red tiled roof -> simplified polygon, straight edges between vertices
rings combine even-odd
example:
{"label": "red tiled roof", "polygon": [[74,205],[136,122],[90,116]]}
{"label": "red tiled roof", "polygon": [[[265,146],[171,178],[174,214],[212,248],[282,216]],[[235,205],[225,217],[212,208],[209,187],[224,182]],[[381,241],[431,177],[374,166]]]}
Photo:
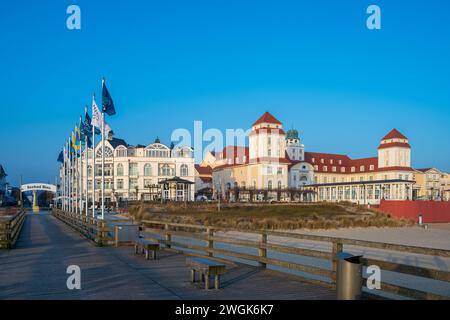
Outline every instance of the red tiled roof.
{"label": "red tiled roof", "polygon": [[396,129],[395,128],[389,132],[386,136],[381,139],[381,140],[398,139],[409,139],[406,137]]}
{"label": "red tiled roof", "polygon": [[209,166],[201,166],[197,164],[196,163],[195,168],[200,175],[211,175],[212,171],[212,168]]}
{"label": "red tiled roof", "polygon": [[392,142],[390,143],[384,143],[379,145],[378,149],[383,149],[387,148],[396,147],[411,148],[411,147],[408,143],[396,142]]}
{"label": "red tiled roof", "polygon": [[[313,165],[313,166],[317,165],[319,170],[313,170],[319,173],[337,173],[344,174],[367,173],[373,172],[396,171],[414,171],[414,169],[407,167],[394,167],[378,168],[378,157],[374,157],[357,159],[350,159],[347,155],[331,154],[309,152],[305,152],[305,161]],[[345,168],[345,172],[341,172],[342,168]],[[370,166],[373,166],[373,170],[370,170]],[[333,171],[333,167],[335,167],[335,171]],[[352,167],[354,167],[354,171],[352,171]],[[315,161],[312,161],[313,157]],[[341,163],[338,163],[340,159]]]}
{"label": "red tiled roof", "polygon": [[276,134],[280,134],[285,135],[285,131],[283,129],[279,128],[259,128],[255,130],[253,130],[250,134],[250,135],[259,134],[260,132],[265,133]]}
{"label": "red tiled roof", "polygon": [[278,120],[271,114],[269,112],[265,112],[253,125],[254,126],[263,123],[268,123],[279,124],[281,125],[282,123]]}
{"label": "red tiled roof", "polygon": [[204,183],[208,183],[212,182],[212,177],[199,177],[202,181]]}

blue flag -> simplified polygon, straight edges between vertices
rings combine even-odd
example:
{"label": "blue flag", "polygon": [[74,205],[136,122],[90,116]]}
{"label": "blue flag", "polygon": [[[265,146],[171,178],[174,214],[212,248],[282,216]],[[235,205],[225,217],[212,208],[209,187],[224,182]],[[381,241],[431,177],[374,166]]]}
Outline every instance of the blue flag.
{"label": "blue flag", "polygon": [[63,151],[62,150],[59,154],[57,161],[61,163],[64,163],[63,155]]}
{"label": "blue flag", "polygon": [[111,97],[104,81],[103,80],[102,93],[102,111],[104,112],[110,116],[117,114],[116,113],[113,101]]}
{"label": "blue flag", "polygon": [[[83,128],[82,130],[86,136],[90,136],[92,132],[92,122],[91,118],[88,113],[87,106],[85,108],[85,115],[83,124]],[[101,133],[100,129],[96,128],[95,129],[95,134],[99,135]]]}

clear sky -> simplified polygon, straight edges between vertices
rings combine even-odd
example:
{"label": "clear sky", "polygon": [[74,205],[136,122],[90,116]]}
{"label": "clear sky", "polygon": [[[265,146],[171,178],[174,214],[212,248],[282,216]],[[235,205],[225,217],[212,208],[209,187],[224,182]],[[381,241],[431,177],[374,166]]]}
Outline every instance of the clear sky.
{"label": "clear sky", "polygon": [[[25,182],[53,182],[57,173],[57,156],[93,93],[101,94],[101,77],[105,76],[118,113],[108,121],[117,136],[132,144],[148,144],[158,136],[167,144],[174,128],[193,129],[193,120],[202,120],[204,128],[247,128],[267,109],[288,126],[299,130],[307,151],[347,154],[352,157],[375,156],[380,138],[395,127],[411,139],[413,167],[437,167],[450,172],[450,2],[446,0],[376,0],[316,1],[212,0],[134,0],[120,1],[98,0],[3,0],[0,4],[0,161],[9,175],[9,181],[17,185],[21,173]],[[366,28],[366,9],[371,4],[380,5],[382,12],[382,30],[371,31]],[[66,9],[71,3],[81,7],[81,30],[67,30],[66,25]]]}

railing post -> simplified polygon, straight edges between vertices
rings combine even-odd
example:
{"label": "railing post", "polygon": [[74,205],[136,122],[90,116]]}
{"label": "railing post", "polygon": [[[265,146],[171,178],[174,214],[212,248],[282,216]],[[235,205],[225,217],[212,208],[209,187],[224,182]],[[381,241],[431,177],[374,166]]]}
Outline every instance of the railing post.
{"label": "railing post", "polygon": [[115,227],[115,247],[118,247],[119,245],[119,227],[117,224]]}
{"label": "railing post", "polygon": [[214,247],[214,243],[212,237],[214,236],[214,232],[213,229],[209,228],[207,228],[207,237],[208,255],[209,257],[213,257],[213,251],[212,251]]}
{"label": "railing post", "polygon": [[259,246],[258,253],[259,257],[261,258],[259,262],[258,261],[258,266],[261,268],[265,268],[267,267],[266,263],[261,261],[262,260],[267,258],[267,251],[266,247],[267,243],[267,235],[264,231],[261,235],[260,248]]}
{"label": "railing post", "polygon": [[336,240],[337,241],[333,241],[332,246],[332,284],[335,288],[336,285],[337,273],[338,260],[337,259],[337,254],[342,252],[343,250],[343,245],[340,241]]}
{"label": "railing post", "polygon": [[5,225],[6,245],[6,249],[12,249],[11,229],[11,223],[9,220]]}
{"label": "railing post", "polygon": [[165,233],[166,248],[171,248],[170,242],[172,241],[171,237],[169,224],[165,224],[165,229],[166,235]]}

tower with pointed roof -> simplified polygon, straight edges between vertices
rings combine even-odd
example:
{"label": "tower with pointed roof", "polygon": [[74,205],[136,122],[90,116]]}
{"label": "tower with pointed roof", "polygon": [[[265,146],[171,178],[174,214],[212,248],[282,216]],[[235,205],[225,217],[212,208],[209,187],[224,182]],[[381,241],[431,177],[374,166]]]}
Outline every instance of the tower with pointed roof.
{"label": "tower with pointed roof", "polygon": [[282,123],[271,114],[269,112],[265,112],[252,126],[252,131],[249,138],[249,155],[250,161],[258,161],[265,158],[268,159],[285,159],[286,145],[285,138],[285,134]]}
{"label": "tower with pointed roof", "polygon": [[300,143],[302,142],[300,140],[298,131],[294,129],[291,129],[287,132],[286,137],[286,151],[288,155],[290,160],[295,161],[304,161],[304,145]]}
{"label": "tower with pointed roof", "polygon": [[411,147],[408,138],[394,128],[385,136],[381,140],[380,144],[378,148],[378,168],[407,168],[411,167]]}

